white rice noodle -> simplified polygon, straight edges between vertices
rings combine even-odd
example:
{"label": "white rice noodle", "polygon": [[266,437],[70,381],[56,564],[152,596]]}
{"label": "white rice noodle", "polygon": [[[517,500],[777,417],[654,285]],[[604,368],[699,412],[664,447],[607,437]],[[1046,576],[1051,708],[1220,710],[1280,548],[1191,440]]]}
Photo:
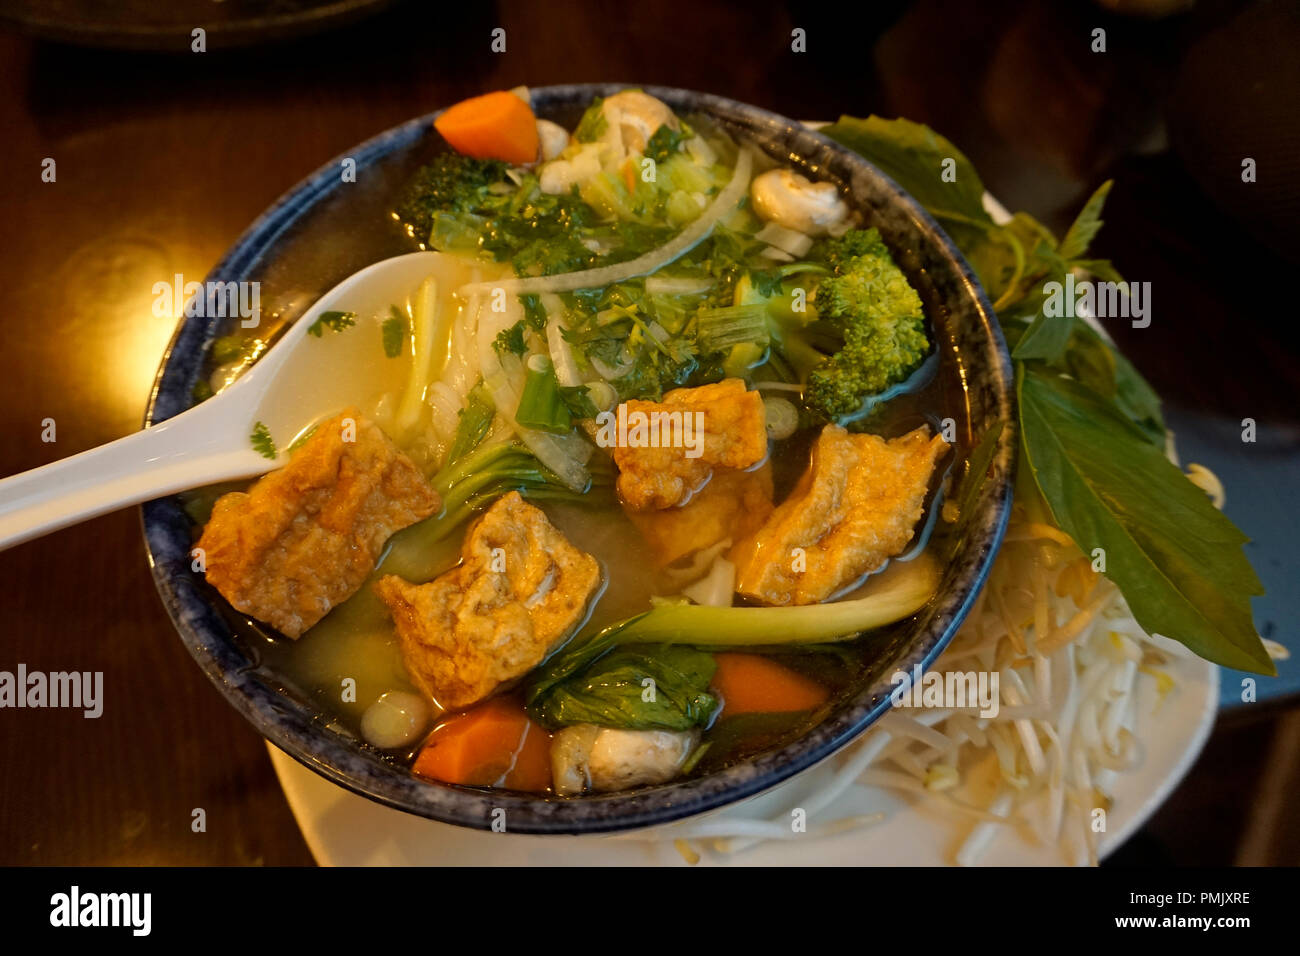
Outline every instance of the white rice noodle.
{"label": "white rice noodle", "polygon": [[666,244],[626,263],[551,276],[506,278],[497,282],[472,283],[461,288],[459,293],[466,298],[476,294],[489,294],[498,287],[511,296],[605,287],[635,277],[651,274],[686,253],[706,237],[718,221],[731,212],[746,193],[753,161],[752,152],[742,147],[731,179],[702,214]]}

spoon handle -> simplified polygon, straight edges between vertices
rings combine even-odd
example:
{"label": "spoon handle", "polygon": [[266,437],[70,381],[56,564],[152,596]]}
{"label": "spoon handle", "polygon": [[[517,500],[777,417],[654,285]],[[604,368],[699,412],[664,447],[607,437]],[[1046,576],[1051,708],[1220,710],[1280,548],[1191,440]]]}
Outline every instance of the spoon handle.
{"label": "spoon handle", "polygon": [[99,447],[5,479],[0,480],[0,550],[81,521],[127,506],[180,491],[224,480],[256,476],[277,464],[256,453],[218,401],[210,400],[164,422]]}

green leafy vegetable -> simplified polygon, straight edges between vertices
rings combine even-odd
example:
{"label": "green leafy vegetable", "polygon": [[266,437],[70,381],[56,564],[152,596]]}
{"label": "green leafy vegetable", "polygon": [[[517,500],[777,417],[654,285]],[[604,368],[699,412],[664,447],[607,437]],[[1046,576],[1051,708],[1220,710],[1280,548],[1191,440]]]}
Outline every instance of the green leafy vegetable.
{"label": "green leafy vegetable", "polygon": [[525,338],[525,323],[522,319],[511,326],[499,332],[493,342],[493,348],[500,356],[509,353],[522,356],[527,350]]}
{"label": "green leafy vegetable", "polygon": [[501,161],[477,159],[452,152],[436,156],[432,162],[418,170],[408,185],[394,213],[411,237],[423,244],[428,243],[435,226],[435,217],[441,213],[471,213],[482,206],[491,195],[491,189],[495,184],[506,181],[507,164]]}
{"label": "green leafy vegetable", "polygon": [[520,301],[524,308],[525,314],[525,322],[529,328],[539,332],[544,331],[548,323],[548,313],[541,303],[541,297],[534,293],[519,295]]}
{"label": "green leafy vegetable", "polygon": [[1019,394],[1026,455],[1036,480],[1056,520],[1087,555],[1102,549],[1107,575],[1120,584],[1131,610],[1145,630],[1176,639],[1204,658],[1231,667],[1272,674],[1275,670],[1254,629],[1249,598],[1264,592],[1241,547],[1248,539],[1113,405],[1070,378],[1032,367],[1020,371]]}
{"label": "green leafy vegetable", "polygon": [[926,126],[903,119],[889,120],[874,115],[864,119],[842,116],[838,122],[822,128],[820,132],[867,157],[938,218],[959,219],[992,226],[993,222],[983,206],[984,186],[973,165],[951,142]]}
{"label": "green leafy vegetable", "polygon": [[[537,459],[520,441],[486,441],[496,411],[486,386],[480,381],[469,391],[466,407],[461,411],[456,432],[443,465],[430,481],[442,500],[442,511],[395,534],[391,542],[396,556],[385,560],[386,573],[396,573],[410,580],[428,580],[422,573],[432,546],[504,494],[514,490],[530,498],[589,502],[613,487],[614,479],[611,463],[604,456],[587,466],[591,476],[590,488],[575,493]],[[404,573],[403,564],[413,570]]]}
{"label": "green leafy vegetable", "polygon": [[407,317],[394,305],[391,309],[392,314],[382,323],[381,330],[383,349],[388,358],[399,358],[403,350],[403,345],[409,333],[409,323]]}
{"label": "green leafy vegetable", "polygon": [[308,334],[320,338],[326,328],[336,332],[343,331],[355,325],[356,313],[341,311],[326,311],[321,314],[316,321],[311,324],[308,329]]}
{"label": "green leafy vegetable", "polygon": [[618,647],[576,671],[562,652],[545,665],[530,685],[526,703],[531,717],[551,729],[583,723],[626,729],[682,731],[707,726],[718,707],[718,699],[707,691],[716,668],[712,655],[689,647],[668,645]]}
{"label": "green leafy vegetable", "polygon": [[1112,186],[1112,181],[1107,180],[1093,193],[1067,232],[1058,250],[1059,255],[1066,259],[1075,259],[1084,255],[1103,224],[1101,217],[1102,209]]}
{"label": "green leafy vegetable", "polygon": [[277,457],[277,450],[268,427],[262,421],[257,421],[250,435],[250,442],[254,450],[265,458],[273,460]]}
{"label": "green leafy vegetable", "polygon": [[761,303],[717,308],[702,309],[697,312],[697,340],[702,351],[708,352],[721,351],[737,344],[752,343],[765,349],[770,341],[767,320],[767,309]]}
{"label": "green leafy vegetable", "polygon": [[495,406],[490,393],[481,378],[467,393],[465,407],[459,411],[457,430],[446,455],[446,463],[451,464],[461,459],[479,445],[491,427],[495,412]]}
{"label": "green leafy vegetable", "polygon": [[602,109],[603,99],[598,97],[593,100],[582,116],[574,131],[574,139],[584,143],[595,142],[603,136],[608,127],[608,121]]}
{"label": "green leafy vegetable", "polygon": [[577,386],[560,386],[559,392],[572,417],[577,420],[594,420],[601,411],[591,398],[589,385],[579,385]]}
{"label": "green leafy vegetable", "polygon": [[687,138],[687,133],[680,129],[675,130],[664,123],[652,134],[647,143],[644,155],[658,163],[666,162],[670,156],[679,151],[682,143]]}
{"label": "green leafy vegetable", "polygon": [[531,356],[526,367],[525,381],[514,417],[517,423],[524,427],[556,434],[568,434],[572,427],[572,415],[562,395],[554,369],[550,361],[542,356]]}

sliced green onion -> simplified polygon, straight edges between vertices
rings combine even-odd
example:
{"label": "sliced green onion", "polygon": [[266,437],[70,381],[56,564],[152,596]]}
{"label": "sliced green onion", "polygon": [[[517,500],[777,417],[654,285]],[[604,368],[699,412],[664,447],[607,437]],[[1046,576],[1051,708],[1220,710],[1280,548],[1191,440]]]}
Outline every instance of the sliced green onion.
{"label": "sliced green onion", "polygon": [[771,340],[766,319],[766,308],[758,303],[700,310],[697,314],[697,338],[703,352],[721,351],[740,344],[752,344],[765,349]]}
{"label": "sliced green onion", "polygon": [[768,397],[763,400],[766,430],[769,438],[779,441],[789,437],[797,430],[799,422],[799,415],[795,405],[786,399],[777,397]]}
{"label": "sliced green onion", "polygon": [[527,359],[526,368],[527,372],[521,397],[514,418],[522,427],[558,434],[568,434],[572,428],[572,415],[563,398],[553,365],[548,357],[535,353]]}

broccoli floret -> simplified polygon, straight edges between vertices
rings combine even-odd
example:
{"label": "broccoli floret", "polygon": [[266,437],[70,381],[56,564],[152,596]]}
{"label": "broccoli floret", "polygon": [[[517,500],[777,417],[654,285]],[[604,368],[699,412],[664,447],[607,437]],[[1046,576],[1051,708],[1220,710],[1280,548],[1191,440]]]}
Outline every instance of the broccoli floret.
{"label": "broccoli floret", "polygon": [[[835,327],[843,336],[844,344],[825,364],[813,370],[808,377],[805,399],[809,406],[832,420],[851,415],[862,407],[863,400],[905,379],[921,362],[930,349],[920,298],[890,257],[876,230],[870,229],[865,239],[854,239],[838,252],[833,274],[822,281],[816,291],[815,302],[819,318]],[[844,254],[846,249],[863,250],[850,255]]]}
{"label": "broccoli floret", "polygon": [[431,163],[419,168],[394,212],[411,237],[423,243],[427,242],[433,227],[435,214],[442,212],[473,212],[482,208],[492,185],[506,180],[507,164],[501,161],[478,159],[455,153],[439,154]]}
{"label": "broccoli floret", "polygon": [[919,365],[930,349],[920,298],[893,261],[877,229],[849,230],[843,237],[819,241],[809,262],[786,266],[779,286],[750,279],[737,285],[736,304],[766,303],[769,319],[768,336],[775,359],[805,386],[805,405],[820,418],[833,421],[852,416],[862,408],[864,400],[905,379]]}
{"label": "broccoli floret", "polygon": [[810,252],[810,258],[824,262],[834,271],[838,272],[843,268],[847,261],[860,256],[882,256],[888,260],[890,254],[877,229],[873,227],[868,229],[851,229],[838,238],[819,239]]}

